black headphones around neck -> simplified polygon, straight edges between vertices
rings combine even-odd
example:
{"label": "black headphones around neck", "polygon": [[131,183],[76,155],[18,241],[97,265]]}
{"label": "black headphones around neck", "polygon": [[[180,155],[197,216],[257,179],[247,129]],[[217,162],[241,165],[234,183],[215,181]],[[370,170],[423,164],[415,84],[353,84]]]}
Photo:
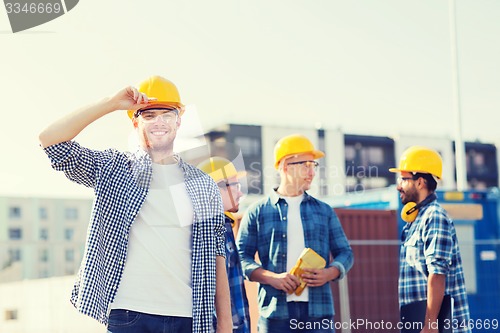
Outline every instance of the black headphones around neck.
{"label": "black headphones around neck", "polygon": [[416,218],[418,213],[419,208],[420,208],[437,199],[436,193],[432,193],[419,203],[411,202],[406,203],[402,209],[401,214],[401,216],[402,220],[408,223],[414,222]]}

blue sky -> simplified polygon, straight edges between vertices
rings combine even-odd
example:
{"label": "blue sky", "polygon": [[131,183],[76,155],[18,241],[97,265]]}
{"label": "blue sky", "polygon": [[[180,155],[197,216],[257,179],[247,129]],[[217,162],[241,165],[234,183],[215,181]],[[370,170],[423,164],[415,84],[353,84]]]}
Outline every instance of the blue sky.
{"label": "blue sky", "polygon": [[[150,75],[159,74],[171,79],[178,85],[183,101],[197,110],[196,119],[202,131],[223,123],[274,124],[303,128],[321,126],[327,129],[341,128],[345,133],[392,136],[403,134],[451,138],[454,133],[454,122],[448,0],[400,0],[228,1],[144,1],[140,2],[81,0],[75,8],[60,18],[22,33],[11,34],[6,12],[0,10],[0,86],[4,116],[0,129],[0,140],[4,154],[0,168],[0,194],[37,195],[55,196],[89,194],[51,170],[48,161],[37,145],[37,134],[49,123],[66,113],[110,95],[129,84],[135,84]],[[463,135],[465,139],[500,144],[500,93],[500,19],[500,2],[496,0],[456,0],[461,109],[463,117]],[[94,123],[77,137],[78,141],[90,147],[127,149],[131,128],[125,113],[116,112]],[[191,120],[184,122],[185,130],[192,128]]]}

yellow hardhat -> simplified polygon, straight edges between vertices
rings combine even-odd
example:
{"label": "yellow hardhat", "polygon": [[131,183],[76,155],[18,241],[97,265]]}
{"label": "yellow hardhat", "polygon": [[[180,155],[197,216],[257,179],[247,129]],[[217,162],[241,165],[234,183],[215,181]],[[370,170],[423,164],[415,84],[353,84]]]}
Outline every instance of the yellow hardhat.
{"label": "yellow hardhat", "polygon": [[[181,102],[178,90],[174,83],[160,76],[153,76],[140,83],[138,88],[139,92],[146,94],[149,97],[155,98],[155,101],[151,101],[147,107],[140,109],[142,110],[161,107],[175,107],[179,109],[179,117],[184,113],[184,106]],[[132,120],[134,113],[138,110],[128,110],[128,115]]]}
{"label": "yellow hardhat", "polygon": [[306,137],[302,135],[298,134],[294,134],[282,138],[277,142],[274,149],[275,161],[275,168],[278,169],[279,164],[282,159],[289,156],[308,153],[312,154],[314,159],[323,158],[325,155],[322,151],[316,150],[310,140]]}
{"label": "yellow hardhat", "polygon": [[211,157],[203,161],[197,167],[207,174],[217,183],[224,180],[234,177],[241,178],[246,175],[246,171],[237,171],[233,163],[225,158],[221,157]]}
{"label": "yellow hardhat", "polygon": [[435,151],[429,148],[421,146],[412,146],[403,152],[399,164],[399,168],[390,168],[389,171],[394,173],[402,171],[416,173],[427,173],[432,175],[439,179],[442,177],[442,160],[440,155]]}

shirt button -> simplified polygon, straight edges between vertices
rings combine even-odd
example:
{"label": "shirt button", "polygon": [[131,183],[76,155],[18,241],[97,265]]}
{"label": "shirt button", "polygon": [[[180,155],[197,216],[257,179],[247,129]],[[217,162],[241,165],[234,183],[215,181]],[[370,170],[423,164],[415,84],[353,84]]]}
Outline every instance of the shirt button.
{"label": "shirt button", "polygon": [[286,215],[284,218],[283,216],[283,220],[287,220],[287,219]]}
{"label": "shirt button", "polygon": [[286,234],[282,234],[284,235],[281,237],[286,238]]}

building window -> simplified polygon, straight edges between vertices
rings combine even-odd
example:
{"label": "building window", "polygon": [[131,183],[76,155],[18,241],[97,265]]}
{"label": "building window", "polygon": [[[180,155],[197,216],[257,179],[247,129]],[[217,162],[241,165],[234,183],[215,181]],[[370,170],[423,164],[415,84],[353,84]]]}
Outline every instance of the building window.
{"label": "building window", "polygon": [[466,158],[466,168],[468,185],[472,189],[483,189],[498,186],[499,173],[497,163],[497,148],[495,145],[476,142],[465,142]]}
{"label": "building window", "polygon": [[48,217],[47,208],[45,207],[40,207],[39,210],[39,218],[42,220],[46,220]]}
{"label": "building window", "polygon": [[384,178],[380,177],[375,177],[371,178],[367,178],[363,179],[362,184],[364,189],[367,190],[371,189],[387,187],[389,184],[388,180]]}
{"label": "building window", "polygon": [[22,238],[22,229],[20,228],[10,228],[9,231],[9,239],[12,240],[21,240]]}
{"label": "building window", "polygon": [[242,153],[246,156],[259,156],[261,153],[260,143],[259,139],[250,137],[245,137],[239,136],[234,138],[234,140],[235,144],[241,148]]}
{"label": "building window", "polygon": [[48,249],[42,249],[39,253],[39,261],[42,262],[48,262],[49,260],[49,253]]}
{"label": "building window", "polygon": [[18,319],[18,310],[16,309],[8,309],[10,310],[5,310],[5,321],[16,320]]}
{"label": "building window", "polygon": [[368,165],[378,165],[383,164],[384,160],[384,151],[382,147],[368,147],[367,151],[367,155]]}
{"label": "building window", "polygon": [[484,190],[488,189],[488,185],[487,182],[478,180],[474,178],[467,182],[470,188],[470,189],[479,190]]}
{"label": "building window", "polygon": [[78,211],[77,209],[73,207],[70,207],[65,209],[65,219],[68,220],[77,220],[78,218]]}
{"label": "building window", "polygon": [[48,240],[49,238],[49,230],[47,228],[43,228],[41,229],[40,230],[40,240]]}
{"label": "building window", "polygon": [[74,231],[74,229],[68,228],[69,229],[65,229],[64,234],[65,240],[70,241],[73,239]]}
{"label": "building window", "polygon": [[12,219],[20,219],[22,215],[21,208],[22,207],[16,206],[11,206],[13,207],[9,207],[9,218]]}
{"label": "building window", "polygon": [[369,189],[384,187],[394,183],[395,179],[394,174],[389,172],[388,169],[394,166],[394,140],[386,137],[351,135],[345,135],[345,157],[346,189],[347,192],[357,192]]}
{"label": "building window", "polygon": [[354,146],[350,145],[346,145],[344,149],[344,154],[346,161],[351,161],[355,159],[356,157],[356,149],[354,149]]}
{"label": "building window", "polygon": [[16,262],[21,261],[21,250],[19,249],[9,249],[9,261],[12,262]]}
{"label": "building window", "polygon": [[346,191],[349,192],[363,192],[365,189],[364,185],[361,182],[357,177],[349,176],[347,176],[346,179]]}
{"label": "building window", "polygon": [[68,262],[73,262],[74,260],[74,250],[72,249],[67,249],[65,252],[65,261]]}

